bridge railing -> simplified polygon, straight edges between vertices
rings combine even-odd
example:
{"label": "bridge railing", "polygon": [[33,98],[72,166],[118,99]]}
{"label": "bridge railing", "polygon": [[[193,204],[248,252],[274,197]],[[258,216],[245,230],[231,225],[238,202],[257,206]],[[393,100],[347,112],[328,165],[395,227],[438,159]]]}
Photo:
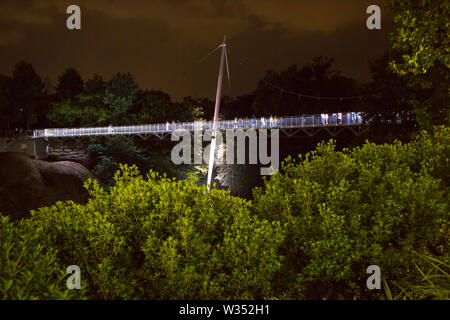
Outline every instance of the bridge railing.
{"label": "bridge railing", "polygon": [[[304,115],[288,117],[280,117],[241,119],[218,121],[218,129],[238,129],[261,128],[294,128],[332,126],[347,126],[360,125],[364,123],[362,113],[348,112],[344,113],[339,113],[308,115]],[[82,128],[60,128],[42,129],[34,130],[32,138],[59,137],[69,137],[90,136],[113,135],[142,134],[161,134],[171,132],[177,129],[183,129],[191,131],[195,129],[204,130],[212,129],[213,121],[208,121],[204,122],[196,122],[170,123],[148,124],[129,126],[117,126]]]}

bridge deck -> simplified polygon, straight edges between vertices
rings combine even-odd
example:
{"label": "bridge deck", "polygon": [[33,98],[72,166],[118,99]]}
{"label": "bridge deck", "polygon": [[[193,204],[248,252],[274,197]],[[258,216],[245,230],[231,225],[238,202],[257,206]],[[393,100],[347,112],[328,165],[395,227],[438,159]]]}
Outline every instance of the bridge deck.
{"label": "bridge deck", "polygon": [[[218,121],[218,129],[222,130],[229,129],[269,129],[327,127],[346,126],[357,126],[365,124],[362,119],[362,113],[347,112],[342,114],[342,118],[338,113],[328,114],[328,120],[324,119],[324,115],[307,115],[288,117],[281,117],[271,121],[270,118],[262,118],[243,120],[232,120]],[[51,138],[93,136],[110,135],[127,135],[150,134],[159,134],[170,133],[178,129],[182,129],[191,131],[196,130],[207,130],[212,129],[213,121],[199,122],[166,123],[125,126],[116,126],[83,128],[63,128],[39,129],[33,131],[33,138]]]}

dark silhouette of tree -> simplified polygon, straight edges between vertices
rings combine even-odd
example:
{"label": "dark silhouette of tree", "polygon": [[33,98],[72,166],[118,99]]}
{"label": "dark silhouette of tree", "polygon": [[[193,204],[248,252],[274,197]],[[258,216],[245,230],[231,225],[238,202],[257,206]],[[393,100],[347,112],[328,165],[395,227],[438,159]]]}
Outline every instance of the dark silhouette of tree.
{"label": "dark silhouette of tree", "polygon": [[12,105],[12,96],[13,82],[11,77],[0,75],[0,125],[1,131],[5,131],[7,132],[13,128],[14,128],[14,119],[12,115],[13,110]]}
{"label": "dark silhouette of tree", "polygon": [[109,106],[111,114],[112,114],[111,121],[117,124],[124,124],[129,123],[133,119],[126,113],[129,111],[136,99],[137,94],[140,90],[133,76],[129,73],[122,73],[118,72],[107,85],[103,101]]}
{"label": "dark silhouette of tree", "polygon": [[96,74],[94,74],[93,78],[87,79],[85,85],[85,89],[86,93],[93,95],[98,94],[103,94],[104,92],[106,87],[106,83],[100,75]]}
{"label": "dark silhouette of tree", "polygon": [[99,123],[111,116],[111,114],[103,101],[106,85],[101,76],[95,74],[93,78],[87,80],[85,90],[83,87],[83,82],[77,71],[69,68],[60,78],[59,88],[60,92],[57,96],[56,102],[50,103],[51,107],[47,115],[48,119],[58,126],[64,127],[68,126],[72,127],[77,126],[88,126],[95,123]]}
{"label": "dark silhouette of tree", "polygon": [[[340,72],[332,68],[333,59],[318,57],[313,60],[313,62],[299,69],[295,64],[285,70],[278,73],[272,70],[267,71],[265,77],[260,81],[254,94],[255,98],[252,108],[253,113],[257,115],[267,115],[271,114],[284,115],[311,114],[325,112],[332,112],[356,110],[358,106],[354,100],[340,99],[333,100],[325,99],[325,97],[346,97],[358,95],[360,89],[354,80],[340,75]],[[302,96],[282,91],[279,88],[295,93],[299,93],[304,95],[324,97],[320,99]]]}
{"label": "dark silhouette of tree", "polygon": [[207,121],[212,120],[214,111],[214,102],[206,98],[201,98],[195,99],[189,96],[183,98],[182,102],[176,108],[181,110],[180,112],[182,116],[186,121],[190,121],[205,120]]}
{"label": "dark silhouette of tree", "polygon": [[159,91],[151,90],[143,92],[139,100],[143,100],[134,109],[134,113],[136,113],[138,123],[161,123],[165,122],[169,120],[178,120],[178,116],[174,109],[174,105],[169,94]]}
{"label": "dark silhouette of tree", "polygon": [[57,94],[60,98],[60,99],[73,97],[80,93],[82,93],[84,84],[81,76],[78,71],[73,68],[68,68],[58,79],[58,84],[55,89]]}
{"label": "dark silhouette of tree", "polygon": [[12,99],[8,109],[10,110],[11,117],[16,123],[16,125],[22,128],[30,129],[33,125],[37,123],[38,117],[40,112],[39,108],[41,105],[44,94],[44,85],[41,79],[34,69],[31,64],[22,61],[17,63],[13,71],[11,95]]}
{"label": "dark silhouette of tree", "polygon": [[[390,142],[396,139],[408,140],[416,125],[412,112],[413,108],[411,101],[413,99],[417,99],[425,93],[419,88],[412,88],[407,86],[407,79],[401,77],[389,68],[389,63],[393,58],[394,52],[384,54],[380,59],[370,62],[370,71],[373,79],[364,87],[364,102],[361,107],[361,111],[365,112],[366,118],[370,120],[371,129],[367,137],[363,137],[379,143]],[[402,123],[397,123],[398,119]]]}
{"label": "dark silhouette of tree", "polygon": [[[253,109],[254,104],[255,96],[254,94],[245,94],[240,96],[234,97],[224,96],[221,102],[221,106],[220,113],[222,116],[228,120],[232,120],[236,117],[251,117],[255,112]],[[211,120],[214,110],[214,106],[210,110]]]}

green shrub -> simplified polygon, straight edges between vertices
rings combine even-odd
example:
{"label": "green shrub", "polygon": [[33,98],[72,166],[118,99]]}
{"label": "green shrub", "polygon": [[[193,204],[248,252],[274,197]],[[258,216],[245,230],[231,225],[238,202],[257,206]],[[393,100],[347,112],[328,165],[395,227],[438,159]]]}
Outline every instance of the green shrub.
{"label": "green shrub", "polygon": [[444,261],[427,255],[417,254],[419,257],[427,263],[429,267],[427,271],[421,269],[420,267],[416,266],[418,275],[420,282],[413,284],[407,291],[403,288],[397,288],[401,291],[397,296],[393,296],[387,281],[384,281],[384,287],[386,299],[391,300],[422,300],[426,299],[445,300],[450,300],[450,266],[448,260]]}
{"label": "green shrub", "polygon": [[75,292],[69,292],[66,286],[66,268],[61,266],[58,262],[56,256],[56,250],[50,247],[46,247],[41,237],[42,235],[38,227],[29,219],[13,222],[9,221],[8,217],[0,215],[0,299],[61,299],[76,298]]}
{"label": "green shrub", "polygon": [[266,182],[264,189],[256,189],[254,211],[263,218],[281,222],[287,235],[281,250],[288,257],[276,285],[278,294],[282,292],[296,298],[311,294],[311,289],[318,286],[329,288],[331,292],[316,292],[316,297],[373,298],[383,298],[382,291],[366,289],[366,268],[373,263],[381,268],[382,276],[398,288],[410,289],[414,283],[418,283],[417,268],[427,267],[412,251],[428,254],[448,257],[449,223],[448,192],[448,165],[450,142],[449,128],[440,127],[433,134],[421,133],[414,142],[404,145],[399,142],[389,145],[377,145],[368,143],[351,151],[336,152],[333,142],[319,144],[317,150],[308,154],[297,163],[289,158],[283,165],[284,174],[279,173]]}
{"label": "green shrub", "polygon": [[[114,176],[115,185],[105,191],[97,181],[89,180],[85,185],[90,194],[89,203],[59,202],[52,206],[32,212],[32,217],[14,223],[0,215],[0,299],[55,299],[78,298],[103,299],[181,299],[338,298],[448,298],[448,263],[449,223],[448,192],[450,137],[448,128],[440,127],[429,133],[422,133],[410,144],[377,145],[368,143],[359,148],[337,152],[333,142],[319,144],[316,151],[309,153],[298,162],[288,159],[283,165],[283,171],[265,182],[265,188],[256,189],[254,202],[231,196],[228,192],[196,185],[195,178],[178,181],[161,176],[151,171],[145,178],[139,175],[137,168],[124,165]],[[366,287],[367,267],[373,264],[380,266],[387,294],[380,290],[369,291]],[[66,267],[77,264],[81,270],[82,291],[66,289]]]}
{"label": "green shrub", "polygon": [[428,263],[431,268],[427,271],[422,270],[417,265],[417,269],[420,273],[422,277],[422,281],[413,287],[414,291],[414,295],[407,295],[409,298],[416,299],[427,299],[450,300],[450,267],[448,259],[444,261],[425,255],[420,256]]}
{"label": "green shrub", "polygon": [[283,237],[278,223],[270,223],[250,215],[249,210],[250,203],[242,199],[230,196],[228,192],[213,189],[209,194],[204,187],[197,186],[193,179],[179,181],[169,180],[151,171],[146,179],[138,175],[137,167],[122,166],[122,170],[115,175],[115,185],[106,193],[95,180],[85,184],[92,197],[86,205],[80,205],[70,202],[57,204],[52,207],[41,209],[33,213],[33,219],[42,226],[43,232],[49,236],[50,245],[58,249],[58,257],[63,265],[75,264],[81,267],[82,279],[88,282],[89,290],[87,294],[89,298],[130,299],[251,299],[271,297],[271,278],[281,265],[281,257],[276,253]]}

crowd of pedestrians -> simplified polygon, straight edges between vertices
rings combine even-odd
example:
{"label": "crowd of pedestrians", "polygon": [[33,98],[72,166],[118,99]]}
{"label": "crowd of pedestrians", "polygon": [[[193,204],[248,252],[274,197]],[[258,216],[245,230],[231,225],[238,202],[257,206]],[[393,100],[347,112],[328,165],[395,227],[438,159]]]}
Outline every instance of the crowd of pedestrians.
{"label": "crowd of pedestrians", "polygon": [[362,116],[360,112],[349,112],[344,114],[340,112],[338,113],[332,113],[330,114],[326,113],[322,113],[320,116],[320,124],[328,125],[331,124],[361,124],[362,122]]}
{"label": "crowd of pedestrians", "polygon": [[[360,112],[350,112],[344,113],[340,112],[338,113],[323,113],[319,115],[301,115],[294,117],[283,118],[282,122],[275,116],[271,115],[267,118],[263,117],[257,118],[254,114],[251,118],[247,117],[242,118],[240,117],[235,117],[234,120],[227,122],[229,126],[235,129],[262,128],[274,128],[283,126],[296,125],[300,124],[303,125],[320,124],[324,125],[355,124],[362,124],[362,116]],[[173,121],[171,122],[167,121],[165,125],[165,130],[170,131],[182,128],[182,124],[178,121],[177,122]]]}

